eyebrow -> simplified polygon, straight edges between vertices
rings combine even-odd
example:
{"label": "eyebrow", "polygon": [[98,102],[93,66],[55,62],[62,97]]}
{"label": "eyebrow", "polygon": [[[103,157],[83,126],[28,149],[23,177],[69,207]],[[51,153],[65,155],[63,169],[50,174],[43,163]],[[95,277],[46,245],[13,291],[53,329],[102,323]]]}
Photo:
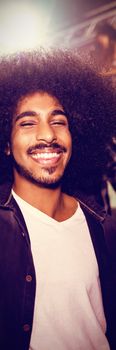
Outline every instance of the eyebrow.
{"label": "eyebrow", "polygon": [[[31,117],[35,117],[39,115],[39,114],[34,111],[31,110],[27,111],[21,113],[17,115],[16,114],[15,121],[16,122],[19,120],[24,117],[29,117],[29,116]],[[56,109],[51,112],[51,116],[63,115],[64,116],[67,118],[67,116],[66,112],[58,109]]]}

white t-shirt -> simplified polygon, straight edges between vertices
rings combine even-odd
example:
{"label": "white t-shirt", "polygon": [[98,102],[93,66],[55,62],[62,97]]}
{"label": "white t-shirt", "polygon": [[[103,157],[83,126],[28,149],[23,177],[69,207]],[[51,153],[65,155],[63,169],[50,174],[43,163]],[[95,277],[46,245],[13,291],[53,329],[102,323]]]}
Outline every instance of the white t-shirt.
{"label": "white t-shirt", "polygon": [[109,350],[109,346],[105,335],[106,327],[106,323],[103,309],[99,279],[98,267],[92,243],[87,224],[84,214],[80,206],[72,217],[62,222],[58,222],[30,205],[20,198],[13,192],[13,195],[21,209],[26,222],[30,237],[31,245],[35,268],[37,281],[34,314],[33,326],[29,350]]}

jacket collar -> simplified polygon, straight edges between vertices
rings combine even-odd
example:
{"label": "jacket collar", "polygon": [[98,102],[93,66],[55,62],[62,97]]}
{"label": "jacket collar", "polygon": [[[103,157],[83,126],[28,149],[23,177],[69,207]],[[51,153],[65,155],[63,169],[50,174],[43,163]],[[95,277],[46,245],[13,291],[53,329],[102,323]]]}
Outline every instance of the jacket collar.
{"label": "jacket collar", "polygon": [[84,209],[93,215],[96,219],[102,222],[103,222],[107,215],[106,211],[96,200],[95,195],[90,195],[84,192],[78,191],[77,199],[82,207],[84,207]]}
{"label": "jacket collar", "polygon": [[[106,216],[106,212],[103,207],[100,206],[98,202],[96,202],[95,197],[94,195],[90,195],[83,193],[80,191],[79,190],[77,197],[76,195],[77,202],[78,200],[81,206],[98,220],[102,222],[103,222]],[[5,184],[1,186],[0,195],[0,205],[3,209],[3,207],[8,208],[14,211],[18,208],[18,205],[16,205],[16,202],[13,197],[11,191],[11,183],[7,184]]]}

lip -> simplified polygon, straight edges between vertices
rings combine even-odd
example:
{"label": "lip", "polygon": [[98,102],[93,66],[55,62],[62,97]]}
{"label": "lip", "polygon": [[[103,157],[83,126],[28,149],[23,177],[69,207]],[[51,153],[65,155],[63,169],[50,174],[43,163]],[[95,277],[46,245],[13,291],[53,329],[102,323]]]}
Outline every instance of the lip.
{"label": "lip", "polygon": [[56,164],[57,163],[58,163],[62,156],[62,152],[57,152],[59,151],[55,152],[56,151],[52,152],[48,151],[50,152],[43,151],[45,152],[36,152],[38,151],[31,153],[30,155],[33,160],[38,163],[42,165],[51,165],[51,166]]}

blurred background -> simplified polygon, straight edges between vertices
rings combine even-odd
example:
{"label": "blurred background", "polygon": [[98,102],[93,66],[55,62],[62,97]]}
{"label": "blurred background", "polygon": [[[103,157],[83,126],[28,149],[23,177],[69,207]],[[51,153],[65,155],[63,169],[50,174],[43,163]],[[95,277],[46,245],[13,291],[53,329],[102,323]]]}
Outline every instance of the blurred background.
{"label": "blurred background", "polygon": [[[66,48],[77,51],[84,59],[86,58],[91,65],[91,61],[97,69],[106,79],[110,79],[115,90],[116,86],[116,1],[106,0],[18,0],[0,0],[0,56],[10,54],[18,51],[36,49],[43,47],[47,48],[51,47],[62,48]],[[108,146],[108,163],[107,170],[102,180],[101,193],[103,200],[103,204],[110,213],[116,206],[116,138],[115,134],[112,140],[112,144]]]}
{"label": "blurred background", "polygon": [[4,55],[23,50],[36,49],[40,47],[55,47],[66,48],[74,50],[75,49],[83,55],[88,57],[105,75],[109,76],[113,75],[112,80],[115,86],[116,70],[116,1],[104,0],[0,0],[0,55]]}
{"label": "blurred background", "polygon": [[89,49],[93,48],[95,38],[97,33],[96,28],[97,25],[102,22],[107,22],[116,29],[116,1],[104,0],[0,0],[0,49],[1,53],[9,52],[26,48],[26,49],[41,46],[51,46],[72,48],[80,48],[85,47]]}

